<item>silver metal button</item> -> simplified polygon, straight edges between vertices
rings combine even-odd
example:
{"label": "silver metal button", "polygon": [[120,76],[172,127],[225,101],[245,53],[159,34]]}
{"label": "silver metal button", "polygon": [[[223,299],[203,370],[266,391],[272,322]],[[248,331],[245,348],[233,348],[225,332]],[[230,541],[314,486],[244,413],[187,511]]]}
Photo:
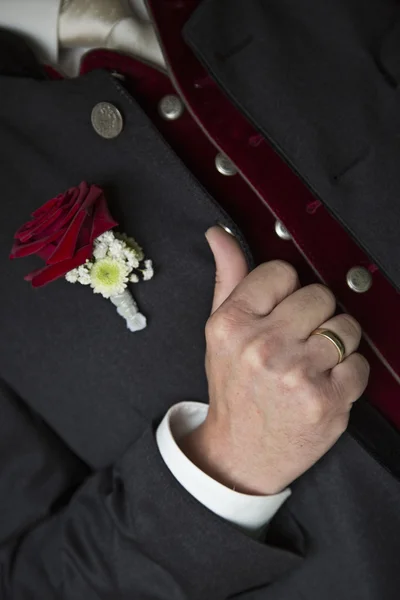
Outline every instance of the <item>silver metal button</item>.
{"label": "silver metal button", "polygon": [[235,236],[232,230],[227,226],[221,222],[217,222],[219,223],[217,224],[229,234],[234,237],[236,237]]}
{"label": "silver metal button", "polygon": [[218,172],[226,176],[232,176],[237,174],[237,169],[233,163],[226,155],[222,153],[217,153],[215,160],[215,164]]}
{"label": "silver metal button", "polygon": [[372,284],[372,276],[370,272],[364,267],[357,266],[350,269],[347,274],[347,283],[350,288],[354,291],[358,293],[363,293],[369,290]]}
{"label": "silver metal button", "polygon": [[123,118],[120,112],[113,104],[106,102],[100,102],[92,109],[91,118],[92,126],[98,135],[106,139],[116,138],[122,131],[124,123],[123,122]]}
{"label": "silver metal button", "polygon": [[167,120],[175,120],[182,116],[184,109],[184,105],[181,99],[176,95],[171,94],[163,97],[159,103],[159,112],[162,117]]}
{"label": "silver metal button", "polygon": [[115,79],[120,79],[118,80],[125,81],[126,79],[126,77],[122,74],[116,71],[112,71],[111,74]]}
{"label": "silver metal button", "polygon": [[275,223],[275,230],[277,234],[281,239],[286,240],[291,240],[291,236],[287,229],[284,226],[278,219]]}

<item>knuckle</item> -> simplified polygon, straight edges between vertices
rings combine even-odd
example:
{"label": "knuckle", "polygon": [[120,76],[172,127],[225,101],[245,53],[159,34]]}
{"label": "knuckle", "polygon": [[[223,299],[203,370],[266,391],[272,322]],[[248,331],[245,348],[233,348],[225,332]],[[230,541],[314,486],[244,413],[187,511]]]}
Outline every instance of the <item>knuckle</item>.
{"label": "knuckle", "polygon": [[305,420],[308,421],[310,416],[311,422],[314,415],[317,420],[324,405],[323,399],[318,391],[312,378],[310,378],[308,369],[301,365],[299,365],[294,368],[288,369],[285,374],[280,374],[282,385],[282,390],[285,395],[289,394],[295,401],[298,408],[304,415]]}
{"label": "knuckle", "polygon": [[307,389],[309,384],[308,379],[305,368],[300,365],[296,365],[296,367],[292,368],[287,371],[283,377],[283,382],[286,387],[297,392],[303,392]]}
{"label": "knuckle", "polygon": [[345,333],[350,337],[355,338],[361,338],[362,330],[361,326],[355,318],[348,314],[343,314],[340,316],[341,324],[343,328]]}
{"label": "knuckle", "polygon": [[332,310],[334,310],[336,306],[336,299],[333,293],[330,289],[325,286],[321,284],[313,284],[309,286],[309,292],[312,299],[320,303],[323,303]]}
{"label": "knuckle", "polygon": [[370,365],[367,359],[361,354],[355,353],[353,356],[353,360],[355,360],[355,368],[358,373],[358,377],[362,384],[366,384],[368,380],[370,372]]}
{"label": "knuckle", "polygon": [[271,357],[272,353],[272,344],[265,339],[259,338],[255,338],[248,343],[243,350],[242,357],[245,363],[253,368],[257,370],[264,369]]}
{"label": "knuckle", "polygon": [[368,361],[365,356],[359,353],[355,353],[363,369],[368,373],[370,372],[370,365]]}
{"label": "knuckle", "polygon": [[279,260],[274,260],[269,263],[272,266],[277,270],[282,277],[284,277],[287,282],[291,287],[295,287],[298,281],[298,275],[296,269],[289,263],[285,261],[277,259]]}
{"label": "knuckle", "polygon": [[370,369],[368,361],[360,354],[354,353],[342,363],[343,367],[338,364],[338,368],[341,375],[333,379],[336,396],[346,403],[356,401],[366,389],[368,382]]}
{"label": "knuckle", "polygon": [[304,365],[300,364],[289,370],[284,376],[284,385],[286,390],[290,390],[292,395],[297,398],[297,402],[303,416],[304,422],[310,425],[315,425],[321,422],[324,418],[328,409],[329,404],[323,395],[318,391],[310,378],[307,370]]}
{"label": "knuckle", "polygon": [[226,303],[224,310],[224,314],[226,319],[237,320],[240,315],[248,315],[250,316],[254,314],[254,309],[244,295],[238,294],[234,294]]}
{"label": "knuckle", "polygon": [[208,320],[205,329],[206,339],[208,343],[219,342],[226,341],[229,336],[232,329],[232,324],[226,317],[223,311],[216,311]]}
{"label": "knuckle", "polygon": [[249,364],[265,370],[267,368],[271,377],[275,376],[279,373],[280,378],[283,371],[284,362],[282,358],[282,348],[284,344],[284,338],[280,327],[272,327],[249,339],[243,351],[243,359]]}
{"label": "knuckle", "polygon": [[352,384],[360,383],[363,386],[368,379],[370,371],[370,366],[366,358],[362,355],[358,353],[354,353],[344,362],[348,364],[348,368],[346,374],[345,382],[348,386]]}

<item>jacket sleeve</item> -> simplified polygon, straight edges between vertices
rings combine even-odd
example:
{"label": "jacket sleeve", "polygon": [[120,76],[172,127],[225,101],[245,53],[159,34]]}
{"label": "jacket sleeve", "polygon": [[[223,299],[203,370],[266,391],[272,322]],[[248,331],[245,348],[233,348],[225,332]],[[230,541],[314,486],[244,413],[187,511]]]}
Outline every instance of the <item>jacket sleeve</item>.
{"label": "jacket sleeve", "polygon": [[211,511],[240,528],[247,534],[255,538],[259,538],[263,536],[268,525],[283,504],[291,496],[291,491],[287,489],[275,495],[251,495],[239,493],[232,489],[223,485],[198,468],[182,451],[179,445],[179,440],[200,426],[207,417],[209,406],[203,403],[191,401],[185,401],[174,405],[168,411],[158,428],[156,434],[158,449],[165,463],[173,475],[188,492]]}
{"label": "jacket sleeve", "polygon": [[[42,422],[28,412],[25,406],[4,389],[0,397],[0,592],[2,600],[122,600],[135,598],[142,600],[219,600],[253,587],[267,585],[298,564],[299,557],[290,551],[255,541],[209,511],[184,490],[169,471],[160,455],[152,428],[147,429],[114,466],[96,474],[87,475],[87,469]],[[84,482],[76,489],[77,480]]]}

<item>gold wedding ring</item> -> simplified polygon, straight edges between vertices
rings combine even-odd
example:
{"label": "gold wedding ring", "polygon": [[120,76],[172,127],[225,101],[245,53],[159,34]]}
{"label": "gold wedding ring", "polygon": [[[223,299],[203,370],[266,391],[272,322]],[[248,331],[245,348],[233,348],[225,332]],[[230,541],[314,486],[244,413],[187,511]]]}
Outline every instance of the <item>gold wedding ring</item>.
{"label": "gold wedding ring", "polygon": [[311,335],[319,335],[326,338],[333,343],[337,350],[339,355],[339,359],[338,364],[342,362],[345,356],[346,352],[345,346],[343,342],[339,336],[334,332],[328,329],[321,328],[317,328],[316,330],[311,333]]}

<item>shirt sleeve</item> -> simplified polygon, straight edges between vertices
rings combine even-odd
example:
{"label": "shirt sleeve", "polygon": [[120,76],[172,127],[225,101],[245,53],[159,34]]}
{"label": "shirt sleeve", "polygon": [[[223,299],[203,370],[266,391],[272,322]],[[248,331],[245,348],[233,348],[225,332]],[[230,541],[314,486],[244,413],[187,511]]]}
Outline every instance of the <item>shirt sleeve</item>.
{"label": "shirt sleeve", "polygon": [[61,0],[0,0],[0,27],[12,31],[25,37],[32,47],[37,52],[40,59],[44,62],[56,64],[58,59],[58,22]]}
{"label": "shirt sleeve", "polygon": [[267,496],[255,496],[239,493],[221,484],[202,471],[188,459],[178,446],[177,441],[201,425],[207,416],[208,406],[202,403],[190,402],[183,402],[173,406],[167,413],[157,430],[157,442],[162,458],[173,475],[184,488],[202,504],[216,514],[242,529],[250,535],[255,536],[259,535],[291,493],[289,489],[285,490],[278,494]]}

